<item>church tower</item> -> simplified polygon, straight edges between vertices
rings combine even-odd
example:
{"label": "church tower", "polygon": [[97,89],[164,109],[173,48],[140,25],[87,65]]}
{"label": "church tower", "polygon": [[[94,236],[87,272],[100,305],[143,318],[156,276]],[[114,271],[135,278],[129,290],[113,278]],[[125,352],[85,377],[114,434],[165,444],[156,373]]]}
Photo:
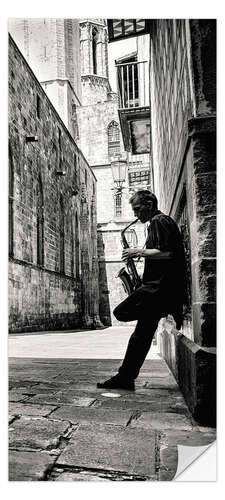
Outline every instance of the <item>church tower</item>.
{"label": "church tower", "polygon": [[15,19],[9,19],[8,24],[9,31],[27,61],[31,67],[52,103],[74,139],[75,141],[79,135],[77,123],[77,109],[81,104],[81,76],[79,28],[79,19],[32,18],[28,19],[17,18]]}
{"label": "church tower", "polygon": [[82,96],[82,104],[83,106],[95,104],[106,101],[111,90],[108,78],[108,38],[106,22],[104,19],[84,19],[80,21],[80,38],[81,60],[81,74]]}

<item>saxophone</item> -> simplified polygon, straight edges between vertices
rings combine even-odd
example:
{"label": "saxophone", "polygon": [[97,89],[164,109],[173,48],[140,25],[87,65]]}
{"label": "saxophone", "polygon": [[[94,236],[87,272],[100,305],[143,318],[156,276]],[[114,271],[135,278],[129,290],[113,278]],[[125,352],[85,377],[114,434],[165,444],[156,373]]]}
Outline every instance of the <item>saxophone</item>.
{"label": "saxophone", "polygon": [[[129,295],[137,289],[141,284],[141,279],[137,271],[133,258],[129,257],[131,258],[128,258],[126,263],[127,271],[125,267],[121,268],[117,276],[121,279],[125,292]],[[129,245],[124,234],[129,227],[134,224],[139,220],[137,219],[133,221],[126,227],[121,231],[121,242],[123,246],[123,248],[129,248]]]}

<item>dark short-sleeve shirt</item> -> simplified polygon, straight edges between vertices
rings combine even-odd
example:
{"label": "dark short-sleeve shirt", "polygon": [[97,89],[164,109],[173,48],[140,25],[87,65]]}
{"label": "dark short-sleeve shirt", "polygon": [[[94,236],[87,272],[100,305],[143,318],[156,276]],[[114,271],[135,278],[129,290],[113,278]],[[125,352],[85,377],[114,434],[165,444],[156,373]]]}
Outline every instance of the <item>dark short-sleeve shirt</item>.
{"label": "dark short-sleeve shirt", "polygon": [[161,260],[146,258],[143,276],[143,284],[154,290],[162,310],[162,315],[172,314],[179,325],[182,323],[182,313],[185,289],[185,260],[183,242],[178,226],[171,217],[164,214],[158,210],[152,219],[148,228],[148,235],[146,243],[146,248],[151,249],[155,248],[161,251],[170,251],[172,255],[170,259]]}

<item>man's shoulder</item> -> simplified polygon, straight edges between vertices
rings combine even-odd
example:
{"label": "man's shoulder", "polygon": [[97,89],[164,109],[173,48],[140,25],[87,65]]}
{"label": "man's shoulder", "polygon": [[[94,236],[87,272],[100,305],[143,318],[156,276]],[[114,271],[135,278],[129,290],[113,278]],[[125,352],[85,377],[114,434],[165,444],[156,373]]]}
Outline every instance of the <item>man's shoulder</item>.
{"label": "man's shoulder", "polygon": [[175,219],[173,219],[168,215],[158,210],[156,214],[153,216],[152,221],[167,222],[167,223],[176,224],[174,220]]}

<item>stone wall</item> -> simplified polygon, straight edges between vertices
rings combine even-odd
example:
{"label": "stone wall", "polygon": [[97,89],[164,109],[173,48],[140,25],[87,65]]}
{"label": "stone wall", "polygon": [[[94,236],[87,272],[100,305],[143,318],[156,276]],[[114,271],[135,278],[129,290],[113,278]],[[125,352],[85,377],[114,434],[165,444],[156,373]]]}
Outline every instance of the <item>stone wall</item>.
{"label": "stone wall", "polygon": [[[189,276],[191,316],[188,325],[184,324],[181,335],[176,330],[168,328],[168,322],[164,322],[161,332],[161,351],[178,380],[190,409],[194,415],[202,421],[207,420],[215,423],[215,386],[216,304],[216,117],[216,24],[215,20],[159,20],[154,23],[152,50],[151,94],[152,98],[152,125],[154,178],[155,192],[159,199],[160,208],[174,217],[180,226],[186,223],[189,243],[189,248],[187,253]],[[170,74],[169,81],[165,75]]]}
{"label": "stone wall", "polygon": [[97,249],[96,196],[96,179],[89,165],[55,110],[44,91],[12,39],[10,37],[9,42],[9,231],[9,327],[11,331],[36,330],[75,327],[82,325],[90,326],[98,322],[98,272]]}

